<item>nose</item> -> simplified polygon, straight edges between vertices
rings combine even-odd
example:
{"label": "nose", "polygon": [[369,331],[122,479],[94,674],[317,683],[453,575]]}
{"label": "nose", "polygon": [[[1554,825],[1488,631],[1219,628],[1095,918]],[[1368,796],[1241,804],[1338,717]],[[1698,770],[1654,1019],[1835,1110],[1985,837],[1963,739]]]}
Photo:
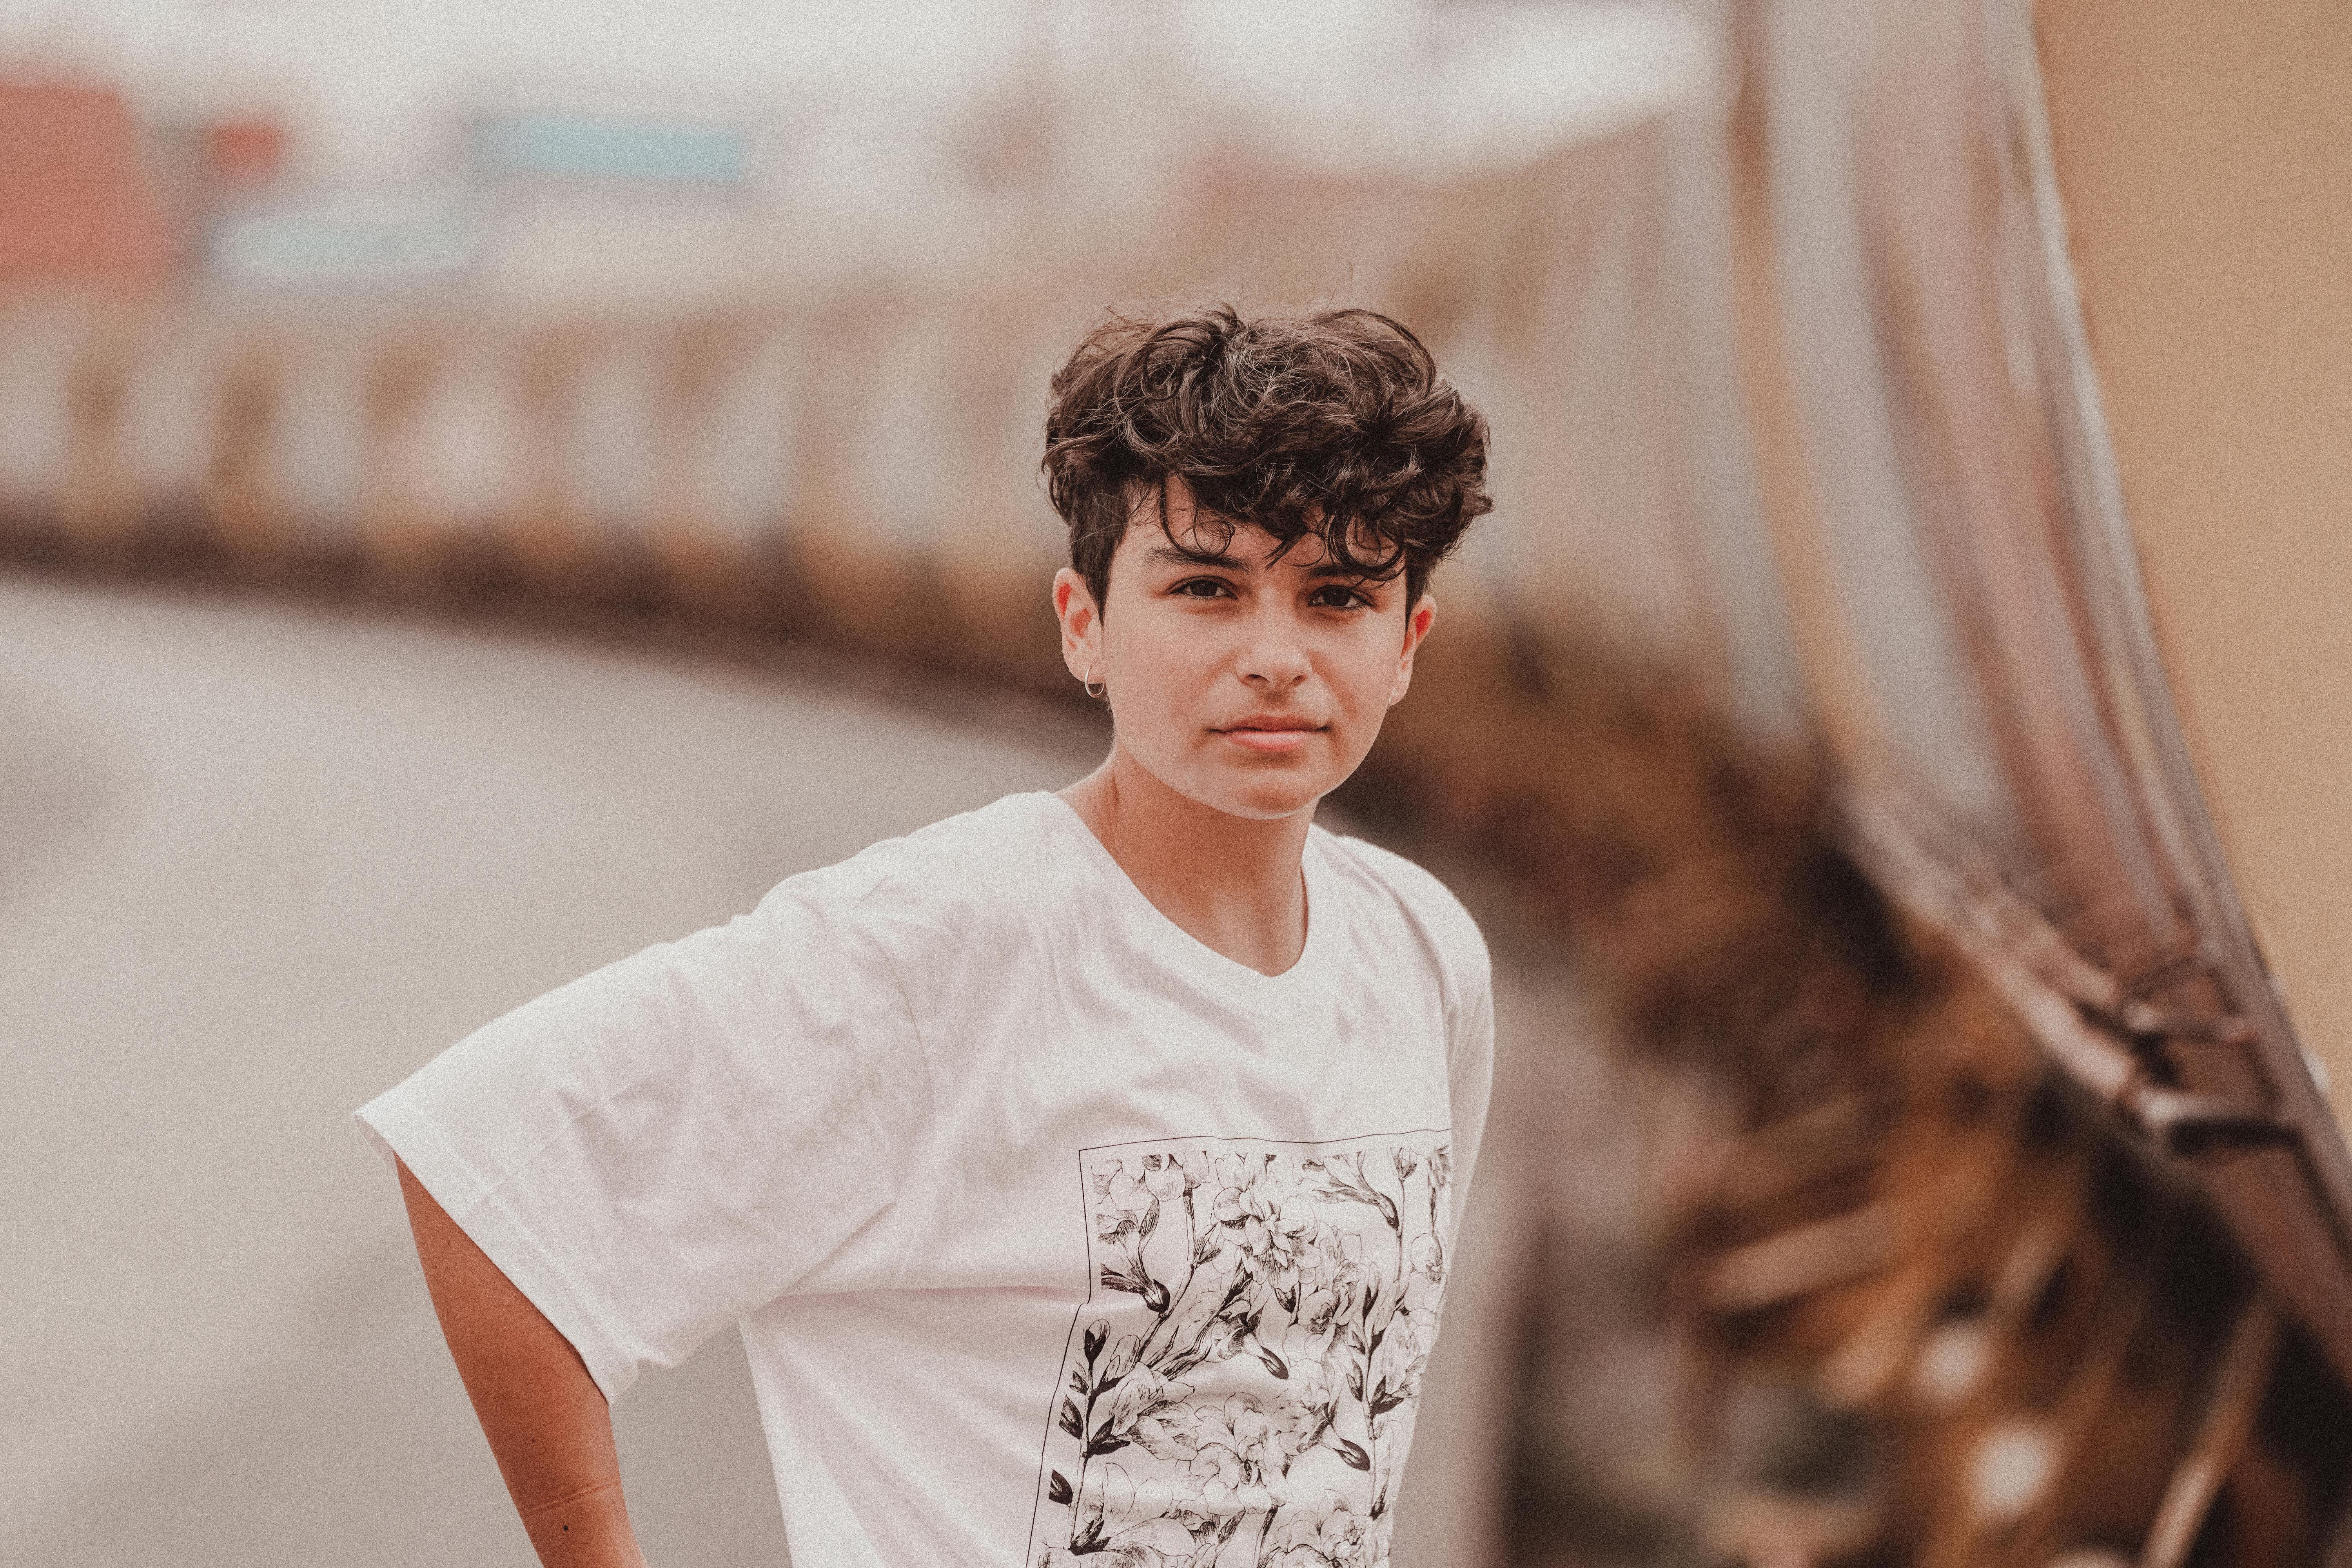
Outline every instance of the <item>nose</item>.
{"label": "nose", "polygon": [[1241,653],[1237,672],[1246,684],[1270,692],[1282,693],[1302,683],[1310,672],[1311,664],[1302,630],[1293,618],[1276,612],[1255,616]]}

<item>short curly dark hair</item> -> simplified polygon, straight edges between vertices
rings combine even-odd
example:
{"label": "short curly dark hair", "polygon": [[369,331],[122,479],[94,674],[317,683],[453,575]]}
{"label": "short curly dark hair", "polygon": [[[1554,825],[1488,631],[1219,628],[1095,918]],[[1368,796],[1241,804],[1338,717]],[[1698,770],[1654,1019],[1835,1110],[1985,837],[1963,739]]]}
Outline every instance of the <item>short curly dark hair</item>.
{"label": "short curly dark hair", "polygon": [[1438,371],[1433,355],[1409,329],[1383,313],[1358,308],[1244,316],[1229,303],[1200,310],[1110,314],[1087,334],[1052,381],[1043,468],[1051,501],[1069,529],[1070,560],[1100,606],[1106,600],[1112,558],[1139,503],[1154,496],[1166,530],[1165,480],[1181,477],[1207,526],[1224,532],[1254,525],[1277,540],[1277,556],[1311,533],[1339,568],[1374,581],[1404,575],[1408,605],[1418,602],[1432,569],[1454,549],[1470,523],[1493,507],[1485,487],[1487,424]]}

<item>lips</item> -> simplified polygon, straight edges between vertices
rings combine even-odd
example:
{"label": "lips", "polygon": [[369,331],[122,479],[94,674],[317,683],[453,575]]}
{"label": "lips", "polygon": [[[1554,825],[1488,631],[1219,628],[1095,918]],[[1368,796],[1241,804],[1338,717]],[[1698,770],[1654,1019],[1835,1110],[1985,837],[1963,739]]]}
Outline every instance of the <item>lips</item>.
{"label": "lips", "polygon": [[1308,737],[1318,732],[1322,727],[1293,716],[1263,715],[1246,718],[1215,731],[1230,742],[1251,751],[1265,753],[1286,752],[1302,747]]}

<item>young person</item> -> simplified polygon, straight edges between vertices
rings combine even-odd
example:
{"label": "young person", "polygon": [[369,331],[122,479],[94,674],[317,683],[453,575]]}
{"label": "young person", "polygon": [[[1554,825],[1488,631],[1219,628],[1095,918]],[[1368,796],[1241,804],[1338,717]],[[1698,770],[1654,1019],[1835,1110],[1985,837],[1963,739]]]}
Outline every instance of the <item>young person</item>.
{"label": "young person", "polygon": [[534,1546],[547,1565],[636,1565],[606,1409],[646,1365],[677,1363],[718,1329],[741,1325],[796,1562],[807,1568],[1381,1563],[1489,1087],[1488,959],[1471,919],[1434,879],[1396,856],[1313,826],[1315,807],[1364,757],[1435,618],[1426,576],[1483,510],[1486,428],[1403,326],[1365,310],[1248,317],[1225,308],[1108,320],[1054,378],[1045,468],[1072,548],[1051,592],[1070,672],[1110,704],[1117,735],[1102,766],[1060,793],[1016,795],[780,884],[749,915],[604,968],[488,1025],[358,1114],[396,1171],[448,1343]]}

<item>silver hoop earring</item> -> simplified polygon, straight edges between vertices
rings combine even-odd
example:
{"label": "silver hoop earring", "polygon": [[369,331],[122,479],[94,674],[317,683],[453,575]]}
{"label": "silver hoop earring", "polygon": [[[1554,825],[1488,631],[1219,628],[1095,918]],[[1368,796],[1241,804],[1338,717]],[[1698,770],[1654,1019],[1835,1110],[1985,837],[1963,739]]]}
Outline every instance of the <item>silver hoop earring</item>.
{"label": "silver hoop earring", "polygon": [[1082,688],[1089,698],[1096,700],[1104,700],[1107,696],[1107,685],[1097,681],[1093,678],[1093,671],[1090,667],[1087,676],[1082,681]]}

